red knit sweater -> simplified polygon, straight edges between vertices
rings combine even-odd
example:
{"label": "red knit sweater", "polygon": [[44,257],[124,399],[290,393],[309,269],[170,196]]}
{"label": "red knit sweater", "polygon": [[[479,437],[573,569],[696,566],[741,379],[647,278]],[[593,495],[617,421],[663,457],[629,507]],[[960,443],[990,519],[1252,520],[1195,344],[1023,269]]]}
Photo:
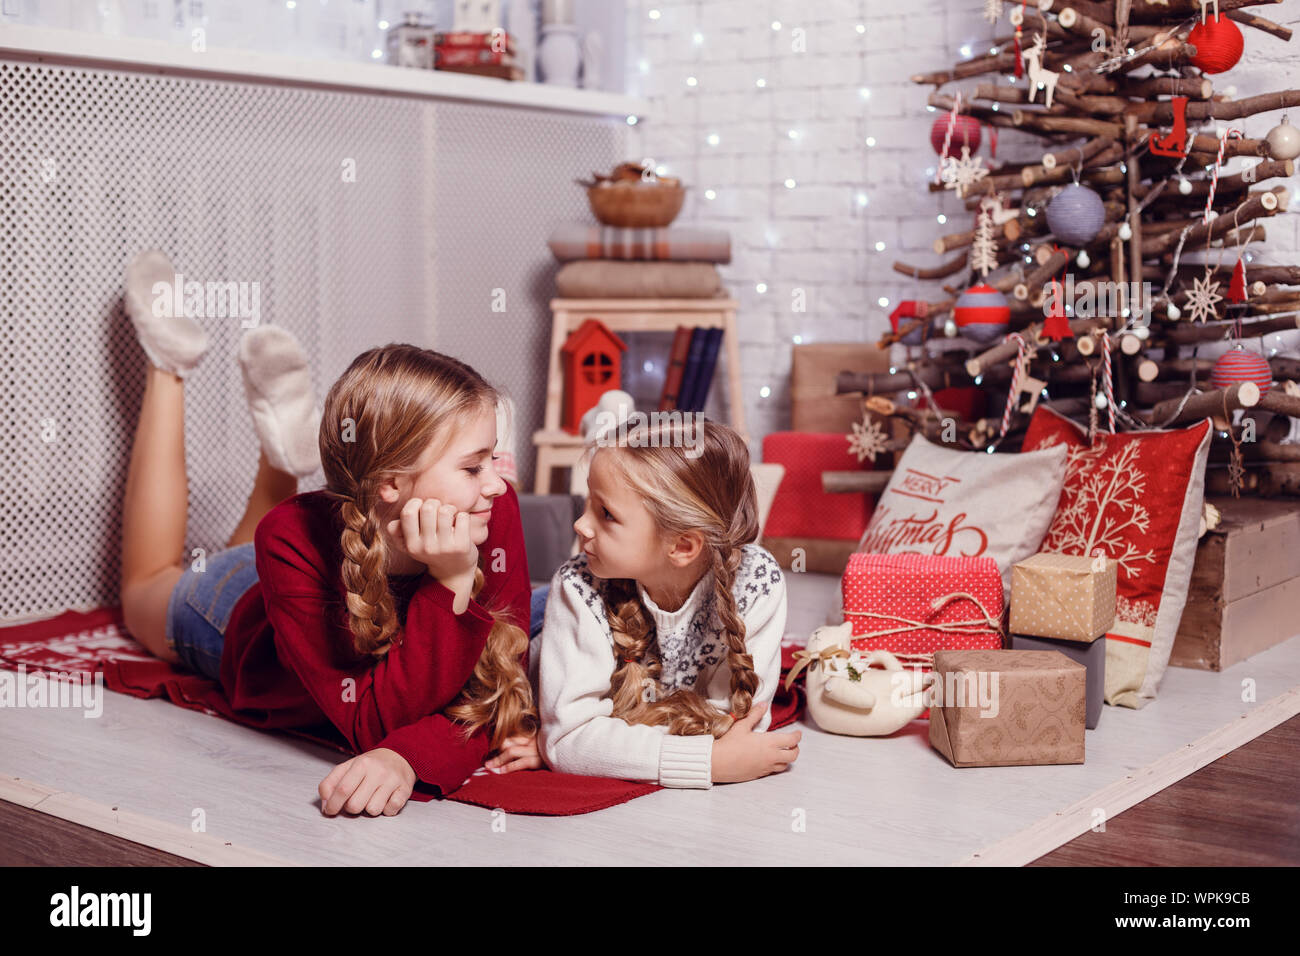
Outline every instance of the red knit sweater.
{"label": "red knit sweater", "polygon": [[404,756],[420,780],[450,794],[481,766],[489,750],[489,737],[483,728],[466,741],[461,726],[440,713],[458,694],[471,675],[493,623],[484,606],[509,607],[515,623],[528,628],[530,585],[517,496],[510,488],[493,503],[488,537],[479,550],[486,580],[478,596],[460,616],[453,613],[453,592],[428,574],[387,578],[403,625],[401,640],[380,660],[356,654],[346,612],[346,592],[341,575],[341,518],[338,505],[320,491],[296,495],[273,508],[258,524],[254,538],[258,581],[234,606],[226,632],[221,665],[221,683],[232,706],[265,728],[302,727],[329,721],[358,753],[383,746]]}

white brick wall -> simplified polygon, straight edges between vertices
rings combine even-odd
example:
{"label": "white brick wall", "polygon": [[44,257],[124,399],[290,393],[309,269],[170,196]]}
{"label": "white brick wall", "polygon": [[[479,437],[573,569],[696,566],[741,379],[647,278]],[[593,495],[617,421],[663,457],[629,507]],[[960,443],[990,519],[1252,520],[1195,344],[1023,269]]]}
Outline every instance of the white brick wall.
{"label": "white brick wall", "polygon": [[[968,228],[969,216],[955,197],[927,192],[936,158],[927,138],[935,115],[924,107],[931,88],[912,85],[910,75],[952,66],[965,43],[978,52],[995,32],[980,16],[980,0],[912,0],[904,6],[870,0],[628,0],[628,90],[650,99],[654,116],[634,128],[634,158],[650,156],[692,187],[679,222],[722,227],[732,233],[733,260],[721,273],[740,304],[741,354],[748,420],[756,455],[766,432],[789,429],[790,344],[797,334],[805,341],[873,341],[886,329],[893,302],[914,296],[915,285],[889,268],[897,258],[923,267],[940,262],[930,246],[938,235]],[[1300,86],[1300,35],[1288,44],[1253,29],[1243,29],[1248,52],[1240,65],[1215,81],[1218,88],[1236,85],[1238,97]],[[1256,261],[1293,263],[1300,248],[1300,216],[1294,212],[1267,222],[1268,245]],[[1026,160],[1041,153],[1037,140],[1001,130],[998,159]],[[1300,0],[1286,0],[1256,12],[1300,30]],[[1276,112],[1245,120],[1248,135],[1262,135],[1281,117]],[[792,290],[806,290],[807,312],[792,312]],[[708,413],[726,414],[721,388],[714,390]],[[802,29],[806,53],[791,50],[795,28]],[[717,147],[706,143],[711,132],[720,136]],[[716,190],[716,200],[705,200],[704,190]]]}

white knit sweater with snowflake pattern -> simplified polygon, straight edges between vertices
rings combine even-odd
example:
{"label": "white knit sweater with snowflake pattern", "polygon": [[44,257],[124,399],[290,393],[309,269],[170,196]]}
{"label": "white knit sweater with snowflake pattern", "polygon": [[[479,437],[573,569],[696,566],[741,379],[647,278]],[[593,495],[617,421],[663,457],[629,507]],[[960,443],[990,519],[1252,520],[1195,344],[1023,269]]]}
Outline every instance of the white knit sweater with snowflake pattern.
{"label": "white knit sweater with snowflake pattern", "polygon": [[[539,743],[544,760],[556,771],[657,783],[666,787],[711,788],[712,735],[671,736],[663,726],[632,725],[611,715],[610,681],[615,668],[615,649],[602,595],[607,583],[590,572],[585,554],[572,557],[555,573],[548,596],[538,664],[540,725]],[[682,687],[697,691],[722,713],[730,711],[730,671],[722,625],[717,616],[713,574],[706,571],[678,611],[666,612],[656,606],[640,583],[637,591],[656,628],[651,648],[662,661],[661,686],[667,693]],[[779,682],[781,649],[787,610],[785,581],[777,561],[758,544],[746,544],[733,586],[737,609],[746,626],[745,646],[752,656],[758,683],[752,704],[771,704]],[[754,726],[764,732],[771,723],[770,709]]]}

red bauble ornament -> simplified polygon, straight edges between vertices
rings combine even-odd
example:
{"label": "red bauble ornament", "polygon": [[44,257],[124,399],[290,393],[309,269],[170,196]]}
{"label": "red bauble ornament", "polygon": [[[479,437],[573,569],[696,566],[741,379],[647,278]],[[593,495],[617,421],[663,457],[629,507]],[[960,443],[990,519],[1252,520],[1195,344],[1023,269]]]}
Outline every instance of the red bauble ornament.
{"label": "red bauble ornament", "polygon": [[[978,150],[981,140],[981,126],[978,120],[966,114],[958,114],[952,124],[952,133],[947,155],[953,158],[961,158],[962,146],[968,146],[972,155]],[[936,117],[931,129],[930,140],[935,152],[941,156],[951,114],[944,113]]]}
{"label": "red bauble ornament", "polygon": [[1241,58],[1244,48],[1244,39],[1237,25],[1226,16],[1215,16],[1195,25],[1190,32],[1187,42],[1197,48],[1197,54],[1189,61],[1207,74],[1221,73],[1233,68]]}
{"label": "red bauble ornament", "polygon": [[1225,389],[1236,383],[1251,381],[1258,385],[1261,398],[1269,392],[1273,376],[1268,361],[1259,353],[1245,350],[1239,346],[1227,352],[1216,361],[1210,377],[1210,385],[1216,389]]}

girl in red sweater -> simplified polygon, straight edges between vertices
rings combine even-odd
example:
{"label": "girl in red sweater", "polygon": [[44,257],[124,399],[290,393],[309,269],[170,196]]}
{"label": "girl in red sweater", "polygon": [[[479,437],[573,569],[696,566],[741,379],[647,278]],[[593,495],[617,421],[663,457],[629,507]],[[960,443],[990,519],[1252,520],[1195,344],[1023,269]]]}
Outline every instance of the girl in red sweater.
{"label": "girl in red sweater", "polygon": [[[150,252],[127,268],[127,306],[150,364],[124,495],[121,600],[126,628],[156,656],[219,680],[232,705],[260,726],[271,728],[332,724],[358,755],[334,768],[318,786],[323,813],[396,814],[421,782],[445,794],[457,789],[495,751],[502,772],[541,767],[535,740],[537,716],[527,675],[528,634],[517,625],[529,619],[529,579],[516,495],[494,470],[497,393],[472,368],[450,357],[405,344],[372,349],[357,357],[329,391],[322,414],[315,413],[306,360],[291,334],[269,325],[245,333],[239,350],[245,385],[262,447],[257,476],[246,511],[225,549],[185,565],[174,560],[184,549],[187,502],[183,426],[183,380],[209,345],[206,333],[189,317],[156,316],[147,295],[154,281],[171,282],[171,266],[161,254]],[[323,466],[326,488],[297,495],[297,479]]]}

